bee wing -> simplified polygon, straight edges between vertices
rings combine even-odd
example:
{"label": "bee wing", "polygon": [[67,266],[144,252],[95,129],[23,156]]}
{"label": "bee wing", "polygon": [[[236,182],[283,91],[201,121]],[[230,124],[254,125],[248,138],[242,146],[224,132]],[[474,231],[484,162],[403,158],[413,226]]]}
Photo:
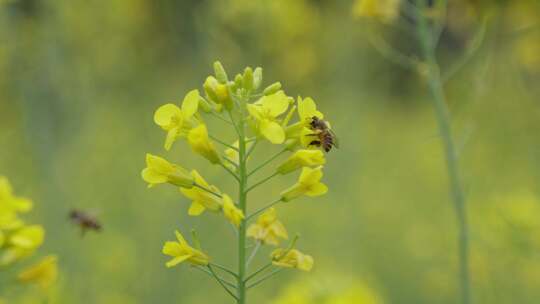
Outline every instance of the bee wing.
{"label": "bee wing", "polygon": [[337,148],[339,148],[339,140],[337,136],[333,130],[332,129],[328,129],[328,130],[332,136],[333,138],[333,145]]}

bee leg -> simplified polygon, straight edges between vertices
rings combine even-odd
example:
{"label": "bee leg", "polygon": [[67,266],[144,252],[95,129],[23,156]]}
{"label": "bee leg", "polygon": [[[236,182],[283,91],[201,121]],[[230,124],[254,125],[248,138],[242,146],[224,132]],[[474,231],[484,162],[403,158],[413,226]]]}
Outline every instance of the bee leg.
{"label": "bee leg", "polygon": [[310,145],[320,146],[321,144],[321,142],[317,140],[315,141],[310,142],[309,146]]}
{"label": "bee leg", "polygon": [[312,136],[317,137],[320,135],[318,134],[312,133],[314,134],[307,134],[304,136]]}

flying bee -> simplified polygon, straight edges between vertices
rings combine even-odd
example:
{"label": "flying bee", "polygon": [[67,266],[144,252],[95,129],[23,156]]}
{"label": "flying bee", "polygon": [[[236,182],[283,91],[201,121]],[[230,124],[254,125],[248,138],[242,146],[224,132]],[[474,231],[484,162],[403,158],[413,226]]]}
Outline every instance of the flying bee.
{"label": "flying bee", "polygon": [[69,218],[73,223],[81,228],[81,233],[83,237],[87,230],[92,230],[97,232],[101,231],[102,227],[101,223],[93,216],[85,212],[78,210],[74,209],[69,212]]}
{"label": "flying bee", "polygon": [[333,131],[331,130],[326,121],[320,119],[316,116],[313,116],[309,124],[311,130],[316,132],[307,136],[313,136],[317,138],[315,140],[311,141],[309,145],[313,145],[318,147],[322,147],[327,154],[333,147],[339,148],[339,145],[337,137]]}

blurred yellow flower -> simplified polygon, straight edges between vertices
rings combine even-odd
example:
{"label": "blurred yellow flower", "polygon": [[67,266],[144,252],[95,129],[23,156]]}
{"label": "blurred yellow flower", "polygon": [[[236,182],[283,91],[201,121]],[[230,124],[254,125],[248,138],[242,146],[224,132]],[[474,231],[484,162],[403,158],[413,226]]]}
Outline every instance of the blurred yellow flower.
{"label": "blurred yellow flower", "polygon": [[298,280],[289,285],[276,299],[270,302],[273,304],[382,304],[384,302],[378,293],[370,286],[361,280],[346,276],[336,275],[326,272],[319,277],[306,280]]}
{"label": "blurred yellow flower", "polygon": [[209,257],[204,253],[199,250],[195,249],[188,244],[180,232],[176,231],[175,232],[178,241],[169,241],[165,243],[161,253],[172,257],[174,258],[166,263],[166,266],[170,268],[179,264],[185,261],[195,265],[200,265],[205,266],[209,264]]}
{"label": "blurred yellow flower", "polygon": [[44,258],[38,263],[22,271],[18,276],[18,281],[25,283],[34,283],[38,285],[43,288],[47,288],[51,285],[56,281],[58,275],[57,262],[57,257],[51,255]]}
{"label": "blurred yellow flower", "polygon": [[255,239],[262,242],[264,244],[268,244],[276,246],[279,245],[279,238],[288,239],[288,234],[284,226],[277,218],[277,214],[275,208],[270,208],[257,218],[257,222],[251,225],[250,226],[247,231],[247,236]]}
{"label": "blurred yellow flower", "polygon": [[312,167],[322,165],[324,165],[326,161],[323,152],[320,150],[298,150],[277,168],[277,172],[281,174],[286,174],[294,171],[303,167]]}
{"label": "blurred yellow flower", "polygon": [[170,150],[170,149],[177,138],[186,136],[188,131],[193,127],[196,122],[194,116],[197,111],[200,96],[198,90],[191,90],[185,97],[182,103],[182,107],[181,109],[174,104],[169,103],[162,106],[157,109],[154,115],[154,122],[167,132],[166,140],[164,146],[166,150]]}
{"label": "blurred yellow flower", "polygon": [[394,21],[399,15],[400,4],[400,0],[358,0],[354,3],[353,10],[353,15],[357,17],[364,17],[375,18],[381,21],[386,23],[390,23]]}
{"label": "blurred yellow flower", "polygon": [[314,262],[314,258],[309,255],[304,254],[296,249],[286,249],[281,248],[274,250],[271,254],[272,264],[279,267],[294,268],[304,271],[309,271],[312,269]]}
{"label": "blurred yellow flower", "polygon": [[18,230],[12,235],[9,238],[8,243],[13,246],[19,248],[27,250],[33,250],[37,248],[42,245],[44,238],[45,232],[42,226],[38,225],[33,225],[29,226],[26,226]]}
{"label": "blurred yellow flower", "polygon": [[[197,216],[203,213],[207,209],[214,211],[220,211],[222,204],[222,200],[216,195],[204,190],[199,187],[185,188],[181,186],[180,190],[185,196],[192,200],[192,203],[189,209],[188,214],[192,216]],[[196,170],[192,170],[191,174],[194,180],[197,185],[216,193],[219,194],[220,192],[218,188],[212,185],[209,185],[203,178]]]}
{"label": "blurred yellow flower", "polygon": [[6,177],[0,176],[0,212],[28,212],[32,207],[32,202],[28,199],[15,196],[12,189],[10,182],[8,181]]}
{"label": "blurred yellow flower", "polygon": [[261,97],[258,101],[252,104],[248,104],[247,108],[251,116],[255,122],[255,127],[258,133],[259,133],[273,144],[280,144],[284,142],[285,138],[285,131],[278,121],[278,117],[287,111],[289,104],[289,98],[285,95],[283,91],[278,91],[277,93],[270,95]]}
{"label": "blurred yellow flower", "polygon": [[157,184],[168,183],[185,188],[189,188],[193,186],[194,180],[188,171],[180,166],[173,164],[162,158],[151,154],[146,154],[146,163],[147,167],[142,170],[141,175],[144,181],[145,181],[152,187]]}
{"label": "blurred yellow flower", "polygon": [[244,217],[242,210],[238,209],[231,199],[228,195],[224,194],[223,197],[223,211],[224,215],[231,223],[237,227],[239,227],[240,224]]}
{"label": "blurred yellow flower", "polygon": [[300,196],[305,195],[312,197],[319,196],[325,194],[328,190],[327,186],[319,181],[323,177],[322,166],[314,168],[304,167],[297,183],[289,188],[285,190],[281,193],[282,200],[286,202],[296,198]]}
{"label": "blurred yellow flower", "polygon": [[193,151],[201,155],[207,159],[214,164],[220,163],[220,159],[218,154],[213,144],[209,139],[207,128],[205,124],[201,124],[189,131],[188,137],[188,141]]}

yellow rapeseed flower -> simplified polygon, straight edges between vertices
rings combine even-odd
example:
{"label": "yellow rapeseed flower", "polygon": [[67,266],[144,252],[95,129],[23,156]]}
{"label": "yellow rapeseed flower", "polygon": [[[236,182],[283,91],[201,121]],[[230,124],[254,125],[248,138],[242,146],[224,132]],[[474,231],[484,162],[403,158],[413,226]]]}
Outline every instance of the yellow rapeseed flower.
{"label": "yellow rapeseed flower", "polygon": [[[298,111],[299,121],[286,127],[286,137],[289,143],[288,145],[291,150],[296,147],[300,139],[304,139],[304,134],[313,134],[313,131],[308,128],[314,116],[320,119],[324,119],[324,114],[317,110],[316,104],[312,98],[304,98],[298,97],[297,102],[297,107]],[[310,137],[307,140],[313,141],[313,137]],[[302,146],[306,147],[309,145],[304,145]]]}
{"label": "yellow rapeseed flower", "polygon": [[270,208],[259,216],[257,222],[251,225],[250,226],[247,231],[247,236],[256,239],[264,244],[268,244],[276,246],[279,245],[280,238],[284,239],[288,239],[288,234],[284,226],[277,218],[277,214],[275,208]]}
{"label": "yellow rapeseed flower", "polygon": [[170,268],[179,264],[185,261],[195,265],[200,265],[205,266],[209,264],[209,257],[203,252],[192,247],[187,243],[182,235],[179,231],[175,231],[177,241],[169,241],[164,244],[162,251],[163,254],[173,257],[174,258],[166,263],[166,266]]}
{"label": "yellow rapeseed flower", "polygon": [[170,150],[170,149],[177,138],[184,137],[186,136],[188,132],[197,122],[194,116],[197,111],[200,96],[198,90],[192,90],[185,96],[180,109],[177,105],[169,103],[164,105],[157,109],[154,115],[154,122],[167,132],[166,140],[164,146],[166,150]]}
{"label": "yellow rapeseed flower", "polygon": [[327,186],[319,181],[323,177],[322,166],[314,168],[304,167],[297,183],[289,188],[285,190],[281,193],[282,200],[286,202],[296,198],[303,195],[312,196],[310,197],[319,196],[325,194],[328,190]]}
{"label": "yellow rapeseed flower", "polygon": [[353,10],[353,14],[358,17],[375,18],[383,22],[388,23],[392,22],[399,16],[399,12],[400,0],[357,0],[354,5]]}
{"label": "yellow rapeseed flower", "polygon": [[286,249],[280,248],[275,250],[271,254],[272,264],[279,267],[294,268],[304,271],[310,271],[314,264],[314,260],[312,256],[304,254],[296,249]]}
{"label": "yellow rapeseed flower", "polygon": [[294,171],[303,167],[313,167],[325,164],[325,160],[324,153],[320,150],[298,150],[277,168],[277,172],[281,174],[286,174]]}
{"label": "yellow rapeseed flower", "polygon": [[32,202],[28,199],[15,196],[12,189],[11,185],[7,178],[0,176],[0,212],[27,212],[31,210],[32,206]]}
{"label": "yellow rapeseed flower", "polygon": [[285,138],[285,131],[279,122],[278,117],[287,111],[289,104],[289,98],[285,95],[283,91],[279,91],[271,95],[261,97],[256,103],[246,105],[248,110],[255,123],[255,127],[258,133],[274,144],[280,144],[284,142]]}
{"label": "yellow rapeseed flower", "polygon": [[201,124],[189,131],[188,137],[188,141],[193,151],[208,159],[211,163],[215,164],[220,163],[220,159],[218,154],[213,144],[209,139],[208,132],[207,128],[205,124]]}
{"label": "yellow rapeseed flower", "polygon": [[25,226],[14,231],[6,238],[5,242],[7,245],[1,253],[0,256],[0,266],[6,266],[32,254],[38,248],[43,244],[45,232],[42,226],[36,225],[29,226]]}
{"label": "yellow rapeseed flower", "polygon": [[193,178],[187,170],[178,165],[173,164],[162,158],[151,154],[146,154],[146,163],[147,167],[142,170],[141,175],[144,181],[145,181],[152,187],[157,184],[168,183],[185,188],[189,188],[193,186],[194,180]]}
{"label": "yellow rapeseed flower", "polygon": [[223,197],[223,207],[222,207],[224,215],[231,223],[237,227],[239,227],[240,224],[244,217],[242,210],[238,209],[232,200],[228,195],[224,194]]}
{"label": "yellow rapeseed flower", "polygon": [[38,263],[22,271],[18,276],[18,281],[25,283],[34,283],[38,284],[41,288],[47,288],[51,285],[56,281],[58,275],[57,262],[57,256],[47,256]]}
{"label": "yellow rapeseed flower", "polygon": [[[192,203],[189,209],[188,214],[192,216],[197,216],[203,213],[207,209],[214,211],[219,211],[222,206],[222,200],[214,194],[213,194],[198,187],[187,188],[181,187],[180,190],[185,196],[192,200]],[[219,189],[213,185],[209,185],[203,178],[196,170],[192,170],[191,174],[196,184],[204,188],[216,193],[220,193]]]}

